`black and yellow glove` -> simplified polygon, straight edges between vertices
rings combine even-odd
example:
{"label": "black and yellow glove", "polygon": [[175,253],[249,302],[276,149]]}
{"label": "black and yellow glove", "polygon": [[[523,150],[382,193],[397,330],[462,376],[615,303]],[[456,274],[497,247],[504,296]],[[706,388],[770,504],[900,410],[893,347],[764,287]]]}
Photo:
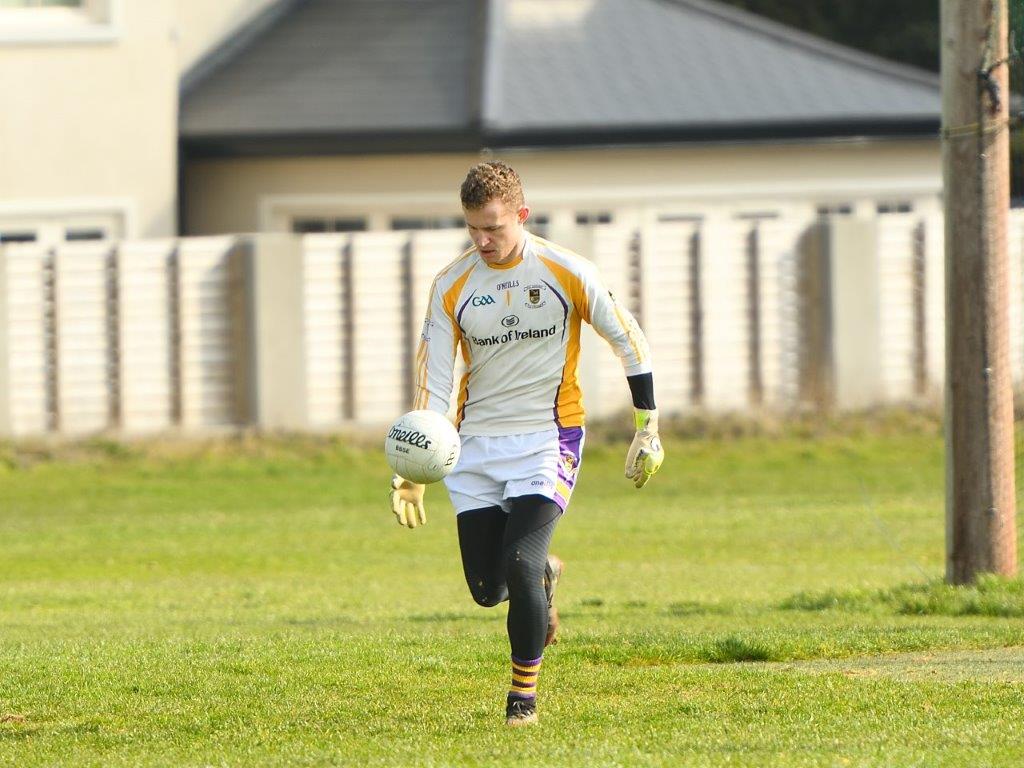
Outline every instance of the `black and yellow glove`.
{"label": "black and yellow glove", "polygon": [[659,469],[664,459],[665,454],[658,433],[658,411],[634,408],[634,417],[636,432],[626,457],[625,468],[625,476],[634,482],[636,488],[642,488]]}

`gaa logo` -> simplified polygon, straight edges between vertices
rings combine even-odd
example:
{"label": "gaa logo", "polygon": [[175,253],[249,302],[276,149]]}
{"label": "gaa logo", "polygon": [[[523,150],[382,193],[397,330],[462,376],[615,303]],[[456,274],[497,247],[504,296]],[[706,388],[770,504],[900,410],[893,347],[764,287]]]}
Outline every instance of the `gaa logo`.
{"label": "gaa logo", "polygon": [[519,324],[519,318],[514,315],[510,315],[505,317],[501,319],[501,324],[506,327],[512,327]]}
{"label": "gaa logo", "polygon": [[476,307],[495,304],[494,298],[489,295],[485,295],[481,296],[475,297],[471,300],[472,306]]}

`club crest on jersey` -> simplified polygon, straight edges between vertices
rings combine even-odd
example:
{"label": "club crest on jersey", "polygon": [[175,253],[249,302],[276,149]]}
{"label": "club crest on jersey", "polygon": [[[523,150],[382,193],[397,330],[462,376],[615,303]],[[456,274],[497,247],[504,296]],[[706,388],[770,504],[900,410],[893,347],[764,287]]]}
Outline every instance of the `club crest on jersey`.
{"label": "club crest on jersey", "polygon": [[547,302],[544,293],[546,286],[542,285],[529,285],[524,289],[526,296],[525,307],[532,309],[543,307]]}
{"label": "club crest on jersey", "polygon": [[488,305],[492,305],[496,303],[494,298],[490,295],[474,296],[471,301],[472,306],[476,307]]}

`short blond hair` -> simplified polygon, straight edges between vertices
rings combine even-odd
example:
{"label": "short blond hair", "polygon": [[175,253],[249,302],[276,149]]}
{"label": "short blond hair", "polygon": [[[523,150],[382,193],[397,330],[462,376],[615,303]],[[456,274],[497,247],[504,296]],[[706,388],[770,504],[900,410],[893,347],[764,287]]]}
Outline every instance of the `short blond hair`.
{"label": "short blond hair", "polygon": [[482,208],[492,199],[501,199],[515,211],[524,206],[524,195],[520,177],[512,167],[501,161],[486,161],[473,166],[469,171],[461,187],[460,196],[463,207],[468,210],[476,210]]}

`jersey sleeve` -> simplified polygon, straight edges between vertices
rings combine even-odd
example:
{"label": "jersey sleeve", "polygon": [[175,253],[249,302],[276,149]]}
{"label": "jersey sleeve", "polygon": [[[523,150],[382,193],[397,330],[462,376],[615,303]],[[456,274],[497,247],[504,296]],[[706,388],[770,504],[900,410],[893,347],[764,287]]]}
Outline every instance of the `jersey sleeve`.
{"label": "jersey sleeve", "polygon": [[650,349],[645,335],[632,315],[608,290],[595,267],[589,265],[582,272],[586,309],[581,314],[610,345],[621,361],[626,376],[648,373],[652,371]]}
{"label": "jersey sleeve", "polygon": [[453,387],[454,366],[458,347],[461,340],[461,332],[452,313],[446,304],[439,284],[436,280],[432,287],[427,311],[422,328],[416,359],[416,375],[414,399],[414,408],[431,410],[444,414],[448,413]]}

